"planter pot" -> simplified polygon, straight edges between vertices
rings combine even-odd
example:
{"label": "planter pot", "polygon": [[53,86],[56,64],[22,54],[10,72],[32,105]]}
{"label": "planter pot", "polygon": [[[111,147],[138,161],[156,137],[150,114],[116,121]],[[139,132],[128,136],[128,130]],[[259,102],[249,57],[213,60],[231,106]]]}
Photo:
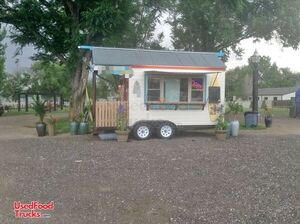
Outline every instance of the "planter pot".
{"label": "planter pot", "polygon": [[46,124],[44,123],[36,123],[36,127],[37,133],[39,137],[42,137],[46,135]]}
{"label": "planter pot", "polygon": [[76,122],[70,122],[69,128],[70,130],[70,134],[73,135],[77,135],[78,133],[79,124]]}
{"label": "planter pot", "polygon": [[239,121],[235,120],[236,121],[232,121],[231,124],[231,136],[236,137],[238,136],[239,132]]}
{"label": "planter pot", "polygon": [[79,135],[83,135],[88,133],[89,126],[88,123],[84,122],[82,122],[79,124],[79,128],[78,131]]}
{"label": "planter pot", "polygon": [[48,135],[51,136],[55,136],[55,125],[51,124],[48,124],[47,127],[48,131]]}
{"label": "planter pot", "polygon": [[265,117],[265,124],[266,128],[268,128],[272,126],[272,117]]}
{"label": "planter pot", "polygon": [[128,140],[128,136],[130,132],[129,130],[123,131],[116,130],[115,132],[117,135],[117,141],[120,142],[127,142]]}
{"label": "planter pot", "polygon": [[215,130],[215,135],[218,140],[226,140],[227,136],[227,130]]}

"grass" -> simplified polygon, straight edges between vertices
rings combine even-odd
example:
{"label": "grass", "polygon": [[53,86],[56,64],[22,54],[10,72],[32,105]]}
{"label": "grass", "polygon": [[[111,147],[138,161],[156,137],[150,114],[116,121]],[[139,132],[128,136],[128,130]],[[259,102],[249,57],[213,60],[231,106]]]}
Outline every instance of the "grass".
{"label": "grass", "polygon": [[[70,122],[68,117],[62,117],[64,118],[59,118],[56,124],[56,129],[55,127],[56,133],[56,134],[60,134],[69,133],[69,126]],[[91,133],[93,129],[93,123],[91,122],[89,122],[89,133]]]}
{"label": "grass", "polygon": [[252,130],[256,131],[261,130],[265,130],[266,128],[264,125],[258,124],[257,127],[249,128],[246,127],[244,123],[240,123],[240,130]]}
{"label": "grass", "polygon": [[[31,108],[29,108],[27,113],[24,108],[20,111],[16,110],[18,109],[13,109],[9,111],[4,113],[2,116],[5,117],[11,116],[28,115],[34,115],[35,113],[33,109]],[[52,111],[51,114],[58,114],[68,112],[68,108],[64,108],[63,110],[58,109],[57,111]]]}
{"label": "grass", "polygon": [[[289,117],[289,112],[290,108],[274,107],[272,109],[272,113],[274,117]],[[263,115],[263,110],[262,113]]]}
{"label": "grass", "polygon": [[25,111],[11,110],[8,112],[6,112],[1,116],[6,117],[11,116],[26,115],[30,115],[34,114],[34,111],[31,109],[30,108],[28,112]]}
{"label": "grass", "polygon": [[69,131],[69,118],[67,117],[62,117],[64,118],[59,118],[56,124],[56,129],[55,127],[56,133],[57,134],[61,134],[70,132]]}

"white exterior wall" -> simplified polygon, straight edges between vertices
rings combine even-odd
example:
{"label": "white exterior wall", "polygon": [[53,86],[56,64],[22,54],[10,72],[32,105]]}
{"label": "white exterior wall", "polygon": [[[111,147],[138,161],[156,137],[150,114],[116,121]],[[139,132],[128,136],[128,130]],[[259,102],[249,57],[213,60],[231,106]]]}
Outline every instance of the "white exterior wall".
{"label": "white exterior wall", "polygon": [[[147,69],[133,69],[134,72],[132,77],[129,80],[129,89],[128,93],[129,105],[129,126],[134,125],[137,121],[144,120],[167,120],[172,122],[176,125],[213,125],[216,123],[211,121],[209,116],[208,107],[207,103],[204,110],[148,110],[144,101],[145,96],[144,94],[145,76],[144,74]],[[190,73],[200,74],[211,73],[206,75],[205,84],[205,99],[207,99],[208,89],[211,74],[215,74],[218,72],[204,71],[179,70],[164,69],[163,72],[175,72],[178,74],[186,74],[184,73],[192,74]],[[221,88],[221,104],[225,105],[224,104],[225,94],[225,73],[221,72],[218,76],[218,80]],[[138,82],[140,87],[140,97],[138,97],[136,93],[133,93],[135,82]],[[157,71],[160,72],[163,70]]]}
{"label": "white exterior wall", "polygon": [[295,97],[295,92],[293,93],[282,95],[282,100],[291,100],[292,97]]}
{"label": "white exterior wall", "polygon": [[277,97],[277,100],[282,100],[282,95],[259,95],[259,100],[262,101],[265,99],[266,96],[268,98],[267,101],[274,101],[274,98]]}
{"label": "white exterior wall", "polygon": [[264,100],[266,96],[267,98],[268,96],[268,101],[274,101],[274,98],[277,97],[277,100],[291,100],[292,97],[295,97],[295,92],[291,93],[283,95],[259,95],[260,100]]}

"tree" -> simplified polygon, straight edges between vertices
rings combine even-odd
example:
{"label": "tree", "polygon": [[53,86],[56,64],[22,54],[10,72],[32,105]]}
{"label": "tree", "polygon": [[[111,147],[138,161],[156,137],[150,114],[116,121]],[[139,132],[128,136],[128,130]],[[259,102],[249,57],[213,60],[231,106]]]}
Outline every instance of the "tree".
{"label": "tree", "polygon": [[4,65],[5,65],[5,47],[2,43],[3,39],[4,39],[6,34],[5,30],[1,30],[1,25],[0,28],[0,97],[1,95],[3,90],[4,82],[4,81],[6,77]]}
{"label": "tree", "polygon": [[[271,58],[265,56],[261,58],[261,59],[258,65],[258,69],[261,76],[259,80],[259,88],[265,88],[288,87],[294,87],[296,84],[296,80],[300,79],[300,73],[295,73],[291,71],[287,68],[279,68],[276,64],[271,62]],[[235,68],[226,72],[226,98],[231,98],[232,96],[236,96],[241,97],[245,96],[245,88],[251,88],[252,84],[252,77],[253,71],[251,65],[246,65],[244,66]],[[250,81],[250,85],[244,82]]]}
{"label": "tree", "polygon": [[171,4],[171,0],[133,0],[132,3],[130,13],[131,14],[130,21],[127,25],[126,29],[124,30],[123,34],[117,33],[109,38],[107,44],[111,46],[123,47],[132,48],[140,48],[163,49],[161,43],[164,37],[163,33],[160,33],[157,38],[154,37],[155,29],[157,24],[161,22],[161,18],[164,12],[169,8]]}
{"label": "tree", "polygon": [[71,87],[71,81],[70,77],[67,72],[66,66],[51,62],[38,61],[33,64],[31,68],[31,84],[32,82],[31,88],[33,92],[37,92],[46,93],[50,95],[54,94],[58,95],[62,95],[66,98],[70,97]]}
{"label": "tree", "polygon": [[222,50],[228,55],[230,49],[239,55],[244,51],[238,45],[241,40],[253,37],[269,40],[275,37],[285,46],[290,46],[294,48],[298,47],[300,40],[300,22],[299,18],[300,0],[289,0],[285,1],[279,0],[223,0],[178,0],[172,10],[170,21],[172,28],[172,36],[173,44],[176,49],[181,49],[195,51],[215,51]]}
{"label": "tree", "polygon": [[88,72],[87,68],[91,58],[90,52],[86,51],[79,51],[77,47],[84,44],[91,45],[132,47],[151,47],[160,48],[159,39],[153,38],[154,26],[162,12],[163,0],[136,0],[132,1],[128,0],[62,0],[24,0],[20,1],[16,0],[0,0],[0,22],[12,24],[14,28],[12,37],[15,42],[24,46],[27,44],[33,44],[38,51],[36,58],[54,61],[58,60],[66,65],[71,74],[72,94],[70,105],[71,116],[78,114],[82,111],[85,98],[85,89],[87,85],[88,76]]}
{"label": "tree", "polygon": [[247,82],[247,76],[252,75],[252,72],[251,67],[247,66],[242,66],[244,67],[238,67],[232,70],[227,71],[226,74],[226,78],[225,82],[226,88],[225,86],[226,92],[225,90],[226,97],[227,99],[231,99],[234,96],[239,96],[239,97],[244,95],[245,85],[246,80]]}
{"label": "tree", "polygon": [[88,72],[87,68],[91,57],[91,53],[87,51],[79,51],[77,47],[82,44],[95,45],[100,45],[108,39],[112,33],[121,32],[126,26],[129,20],[130,0],[102,0],[104,1],[92,0],[88,1],[82,0],[24,0],[20,1],[14,0],[0,0],[0,21],[14,26],[11,37],[14,41],[22,46],[29,44],[33,44],[38,51],[36,58],[54,61],[58,60],[66,65],[70,72],[71,76],[72,88],[71,107],[70,109],[71,115],[80,113],[83,109],[85,96],[85,90],[88,78]]}
{"label": "tree", "polygon": [[32,83],[30,78],[30,74],[26,73],[17,73],[15,74],[6,76],[3,82],[2,95],[4,98],[15,101],[18,99],[19,94],[25,90],[26,89],[30,88],[30,87]]}

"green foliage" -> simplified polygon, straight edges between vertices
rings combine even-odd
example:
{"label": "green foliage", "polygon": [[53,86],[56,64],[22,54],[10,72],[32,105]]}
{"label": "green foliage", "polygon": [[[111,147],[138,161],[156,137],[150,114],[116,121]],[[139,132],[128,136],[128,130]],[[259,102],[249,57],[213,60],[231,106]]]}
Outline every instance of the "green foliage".
{"label": "green foliage", "polygon": [[215,127],[216,130],[226,130],[227,128],[227,122],[225,121],[224,114],[220,114],[218,118],[217,119],[217,123]]}
{"label": "green foliage", "polygon": [[122,131],[128,130],[127,129],[127,118],[125,106],[122,104],[120,104],[117,110],[117,130]]}
{"label": "green foliage", "polygon": [[85,92],[87,76],[87,66],[91,57],[90,52],[78,50],[78,45],[85,45],[129,47],[161,48],[162,34],[158,38],[154,38],[154,34],[155,26],[162,14],[163,10],[168,4],[170,0],[104,0],[100,1],[96,0],[67,0],[63,1],[57,0],[42,1],[34,0],[24,0],[20,1],[10,0],[2,0],[0,3],[0,22],[11,24],[13,28],[11,38],[23,47],[28,44],[32,44],[38,51],[34,58],[46,61],[59,62],[64,64],[70,76],[72,86],[70,104],[71,107],[70,114],[82,112],[85,98]]}
{"label": "green foliage", "polygon": [[239,103],[236,101],[229,101],[227,104],[229,108],[229,113],[231,113],[235,115],[236,115],[241,112],[243,112],[243,106]]}
{"label": "green foliage", "polygon": [[244,93],[246,82],[249,75],[252,75],[252,71],[250,67],[249,66],[246,66],[242,67],[238,67],[233,70],[230,70],[226,72],[226,77],[225,75],[226,82],[225,80],[225,85],[226,93],[225,91],[226,97],[227,99],[231,99],[234,96],[242,96]]}
{"label": "green foliage", "polygon": [[59,134],[68,133],[69,131],[69,119],[66,117],[62,118],[61,118],[57,121],[55,129],[57,134]]}
{"label": "green foliage", "polygon": [[272,109],[268,107],[266,102],[264,99],[261,106],[261,109],[263,109],[263,114],[264,112],[265,117],[272,117]]}
{"label": "green foliage", "polygon": [[299,17],[300,1],[296,0],[283,1],[281,0],[271,0],[267,1],[255,0],[252,1],[246,0],[179,0],[174,2],[174,6],[171,10],[172,15],[169,21],[172,27],[172,34],[173,44],[176,49],[182,49],[196,51],[211,51],[224,50],[227,56],[230,49],[239,55],[243,54],[243,50],[239,46],[240,41],[251,37],[269,40],[275,36],[285,46],[290,46],[294,48],[298,47],[300,40],[300,22]]}
{"label": "green foliage", "polygon": [[133,0],[130,7],[129,14],[131,15],[129,24],[128,22],[122,33],[118,32],[111,36],[104,44],[111,46],[121,47],[136,48],[141,48],[162,49],[161,44],[164,37],[163,33],[160,33],[156,38],[154,35],[156,26],[159,22],[164,12],[169,8],[171,4],[171,0],[155,0],[157,1],[149,0]]}
{"label": "green foliage", "polygon": [[32,65],[31,83],[32,83],[31,87],[33,91],[45,93],[50,94],[62,95],[66,98],[70,98],[71,86],[71,78],[67,70],[65,65],[61,65],[57,63],[50,62],[38,61]]}
{"label": "green foliage", "polygon": [[62,95],[66,98],[70,97],[71,86],[71,82],[70,77],[64,65],[60,65],[56,63],[38,61],[31,66],[31,71],[23,73],[12,74],[5,77],[2,83],[2,88],[1,95],[8,99],[17,100],[19,93],[28,91],[29,92],[36,92],[45,94],[51,96],[55,94],[58,95]]}
{"label": "green foliage", "polygon": [[7,75],[4,80],[3,82],[2,93],[1,93],[3,97],[8,99],[11,100],[17,100],[18,98],[19,93],[21,93],[24,89],[28,89],[31,84],[30,74],[26,73],[17,73],[13,75]]}
{"label": "green foliage", "polygon": [[33,99],[34,101],[34,103],[32,103],[32,107],[35,112],[35,115],[38,116],[39,116],[40,123],[43,123],[44,119],[45,116],[47,111],[45,105],[46,101],[42,101],[39,99]]}
{"label": "green foliage", "polygon": [[267,107],[266,99],[265,101],[264,99],[261,105],[261,109],[265,110]]}
{"label": "green foliage", "polygon": [[5,69],[4,70],[5,60],[5,47],[2,43],[2,42],[4,39],[6,34],[5,30],[1,30],[1,24],[0,26],[0,95],[2,95],[3,90],[4,86],[4,82],[6,78]]}
{"label": "green foliage", "polygon": [[[271,63],[271,57],[262,56],[260,61],[258,65],[258,69],[261,76],[263,76],[259,80],[259,88],[265,88],[288,87],[292,87],[296,85],[296,80],[300,79],[300,73],[296,73],[292,72],[289,68],[279,68],[275,63]],[[252,82],[252,77],[253,71],[251,65],[247,65],[235,68],[226,72],[226,83],[225,81],[226,89],[226,98],[229,99],[233,96],[243,97],[245,94],[244,90],[251,87],[251,85],[247,85],[246,81]]]}
{"label": "green foliage", "polygon": [[[89,117],[92,109],[92,104],[90,100],[87,100],[85,103],[85,105],[83,110],[84,111],[80,113],[79,116],[79,121],[82,122],[87,123],[89,121]],[[75,116],[74,121],[76,121],[76,117]]]}
{"label": "green foliage", "polygon": [[236,101],[229,101],[228,103],[227,101],[228,109],[228,113],[233,115],[233,120],[236,120],[236,115],[241,112],[243,112],[243,106],[239,103]]}
{"label": "green foliage", "polygon": [[54,0],[48,1],[25,0],[21,1],[9,1],[14,4],[9,4],[5,1],[0,1],[0,22],[11,24],[15,27],[12,36],[13,40],[23,46],[27,44],[33,44],[39,51],[37,56],[53,60],[55,58],[67,63],[73,68],[77,66],[68,63],[78,58],[79,53],[77,47],[82,44],[101,44],[105,38],[108,38],[113,32],[117,32],[128,20],[129,1],[125,0],[117,0],[113,1],[107,0],[100,1],[94,0],[87,1],[83,0],[70,0],[62,1]]}

